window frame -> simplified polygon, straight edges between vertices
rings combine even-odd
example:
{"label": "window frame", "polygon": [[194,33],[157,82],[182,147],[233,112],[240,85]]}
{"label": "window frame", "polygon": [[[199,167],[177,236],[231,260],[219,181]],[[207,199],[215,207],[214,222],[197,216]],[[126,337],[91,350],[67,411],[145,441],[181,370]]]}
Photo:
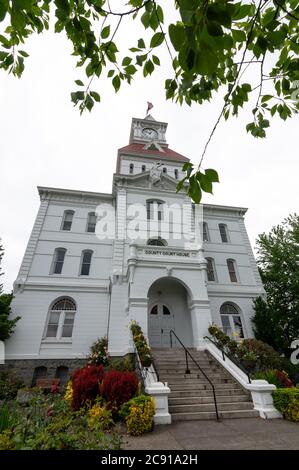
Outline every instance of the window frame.
{"label": "window frame", "polygon": [[[148,239],[146,245],[149,246],[165,246],[163,247],[168,246],[167,241],[163,239],[160,237],[153,237]],[[152,242],[157,242],[157,244],[153,243],[149,243]]]}
{"label": "window frame", "polygon": [[[48,314],[43,336],[43,342],[72,342],[72,340],[74,329],[75,319],[77,312],[77,307],[76,303],[73,298],[65,296],[63,297],[57,298],[51,303]],[[57,331],[55,336],[47,336],[50,319],[53,313],[58,314],[58,318]],[[63,336],[63,329],[67,324],[65,322],[67,314],[72,314],[73,317],[71,333],[71,336]],[[56,303],[63,300],[71,302],[75,308],[69,309],[63,308],[65,309],[53,309]]]}
{"label": "window frame", "polygon": [[179,178],[179,170],[178,169],[174,169],[174,175],[176,180],[180,179]]}
{"label": "window frame", "polygon": [[141,167],[141,171],[142,173],[146,172],[146,166],[144,163]]}
{"label": "window frame", "polygon": [[[67,249],[62,247],[59,247],[54,250],[52,262],[50,270],[50,275],[62,275],[63,267],[64,266]],[[59,251],[64,253],[63,260],[61,261],[57,260]],[[56,267],[58,262],[61,263],[62,263],[60,272],[56,272]]]}
{"label": "window frame", "polygon": [[[218,224],[218,225],[221,241],[223,243],[230,243],[230,240],[228,232],[228,228],[226,224],[222,223]],[[221,229],[224,228],[224,233],[222,233]],[[223,235],[225,236],[226,240],[223,240]]]}
{"label": "window frame", "polygon": [[135,164],[131,163],[129,165],[129,174],[134,174],[134,165]]}
{"label": "window frame", "polygon": [[[210,242],[210,237],[208,223],[204,221],[202,225],[202,236],[203,242]],[[206,238],[205,240],[205,236],[206,234]]]}
{"label": "window frame", "polygon": [[[96,229],[97,220],[97,216],[96,212],[92,211],[88,213],[87,217],[86,230],[84,230],[88,233],[95,233]],[[90,224],[93,225],[93,223],[89,221],[91,217],[95,217],[95,219],[94,230],[88,230]]]}
{"label": "window frame", "polygon": [[[164,209],[165,201],[164,201],[157,199],[150,199],[146,201],[147,221],[157,221],[159,222],[164,220]],[[153,209],[152,212],[150,209],[151,205],[155,204],[156,203],[157,205],[157,214],[158,216],[156,220],[153,216],[152,218],[152,216],[154,213]],[[161,206],[162,210],[158,210]],[[150,214],[150,218],[149,216]]]}
{"label": "window frame", "polygon": [[[63,217],[62,216],[62,221],[60,230],[65,231],[71,231],[73,220],[75,212],[74,210],[66,209],[68,210],[64,210]],[[70,223],[69,229],[64,227],[65,223]],[[71,219],[70,221],[66,220],[67,216],[68,216],[71,215]]]}
{"label": "window frame", "polygon": [[[207,282],[217,283],[218,282],[216,269],[215,262],[214,258],[210,257],[206,257],[207,265]],[[209,279],[209,272],[213,274],[213,279]],[[212,268],[213,269],[209,269],[209,262],[210,264],[210,268]]]}
{"label": "window frame", "polygon": [[[79,271],[79,276],[89,276],[90,274],[91,263],[92,259],[93,251],[94,250],[86,249],[81,252],[80,268]],[[83,265],[89,265],[88,274],[84,274],[82,273]],[[84,257],[86,254],[90,254],[90,259],[89,263],[85,262],[84,261]]]}
{"label": "window frame", "polygon": [[[226,334],[231,338],[235,339],[236,341],[240,341],[245,338],[245,332],[241,309],[237,305],[232,302],[224,302],[220,307],[219,311],[221,323],[222,331]],[[225,329],[226,327],[223,325],[222,318],[228,318],[229,325],[228,327],[231,331],[231,335],[229,335]],[[240,326],[241,334],[237,331],[235,327],[235,321],[234,321],[235,317],[239,319],[241,325]],[[222,309],[226,307],[228,306],[232,307],[233,311],[229,312],[223,312]]]}
{"label": "window frame", "polygon": [[[231,283],[239,283],[239,277],[236,264],[236,260],[231,258],[227,258],[229,259],[226,259],[226,263],[228,271],[229,277]],[[232,263],[233,271],[231,269],[230,271],[229,263]],[[235,280],[232,279],[232,277],[233,275]]]}

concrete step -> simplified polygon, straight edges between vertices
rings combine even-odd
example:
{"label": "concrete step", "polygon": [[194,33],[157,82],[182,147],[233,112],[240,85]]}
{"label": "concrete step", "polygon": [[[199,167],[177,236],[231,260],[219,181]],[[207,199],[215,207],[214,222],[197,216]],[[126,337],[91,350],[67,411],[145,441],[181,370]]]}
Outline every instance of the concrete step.
{"label": "concrete step", "polygon": [[[183,389],[185,388],[176,390],[171,389],[171,392],[168,399],[177,398],[183,398],[187,400],[190,397],[213,397],[213,393],[211,388],[206,390],[202,389]],[[241,394],[245,396],[249,399],[251,394],[239,388],[226,388],[222,389],[216,390],[216,397],[228,396],[238,396]]]}
{"label": "concrete step", "polygon": [[[176,413],[172,414],[172,421],[179,421],[200,420],[216,420],[216,412],[199,412],[197,413]],[[222,419],[247,418],[259,417],[259,412],[255,410],[236,410],[232,411],[219,411],[219,418]]]}
{"label": "concrete step", "polygon": [[[182,375],[176,375],[178,376],[170,375],[159,375],[159,379],[170,384],[181,383],[199,383],[203,382],[204,383],[208,382],[208,380],[204,375],[200,374],[195,374],[191,376],[189,374],[186,374]],[[223,376],[216,376],[211,375],[207,376],[211,381],[213,384],[218,383],[231,383],[235,381],[232,378]]]}
{"label": "concrete step", "polygon": [[[191,413],[215,411],[215,407],[214,403],[202,404],[193,404],[169,405],[169,411],[171,414],[182,413]],[[252,410],[253,406],[252,402],[234,402],[222,403],[217,401],[218,411],[225,411]]]}
{"label": "concrete step", "polygon": [[[211,385],[206,381],[204,382],[198,382],[192,383],[192,381],[188,381],[188,383],[185,381],[181,382],[175,383],[170,383],[168,384],[172,391],[173,390],[201,390],[212,389]],[[231,383],[216,383],[214,386],[216,390],[231,389],[242,389],[240,385],[234,382],[229,382]]]}
{"label": "concrete step", "polygon": [[[201,396],[190,396],[176,397],[172,397],[172,393],[169,397],[169,405],[174,405],[195,404],[207,404],[214,403],[213,395]],[[248,402],[249,398],[248,394],[230,395],[220,395],[217,393],[216,395],[217,403],[221,403]]]}

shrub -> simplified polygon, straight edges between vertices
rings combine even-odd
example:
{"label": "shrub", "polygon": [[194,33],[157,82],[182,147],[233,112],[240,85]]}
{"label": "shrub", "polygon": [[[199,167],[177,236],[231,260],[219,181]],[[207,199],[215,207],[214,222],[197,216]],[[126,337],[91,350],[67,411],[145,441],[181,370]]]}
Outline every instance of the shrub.
{"label": "shrub", "polygon": [[261,367],[267,369],[267,368],[280,369],[282,365],[282,359],[277,351],[271,346],[267,344],[262,341],[254,339],[244,339],[242,342],[242,346],[248,350],[254,352],[259,359]]}
{"label": "shrub", "polygon": [[138,388],[138,380],[134,372],[108,371],[105,376],[101,386],[101,393],[103,397],[107,400],[111,409],[115,412],[119,409],[121,405],[129,400],[135,395]]}
{"label": "shrub", "polygon": [[66,387],[64,398],[68,403],[71,403],[73,399],[73,389],[72,382],[73,381],[69,380]]}
{"label": "shrub", "polygon": [[274,404],[278,411],[280,411],[285,418],[291,421],[299,422],[299,389],[295,387],[291,388],[276,389],[273,393],[273,400]]}
{"label": "shrub", "polygon": [[72,378],[73,393],[72,402],[72,406],[73,410],[79,410],[89,400],[92,404],[96,398],[100,393],[100,385],[103,379],[104,375],[104,369],[102,365],[88,365],[84,367],[75,371]]}
{"label": "shrub", "polygon": [[12,400],[16,398],[19,389],[24,387],[24,384],[22,380],[18,378],[15,374],[5,371],[0,373],[0,399],[3,400]]}
{"label": "shrub", "polygon": [[88,364],[96,365],[100,365],[107,366],[109,361],[108,356],[108,339],[105,337],[103,337],[94,342],[90,348],[90,353],[88,357]]}
{"label": "shrub", "polygon": [[111,410],[107,409],[107,407],[99,402],[97,403],[96,403],[89,409],[88,413],[88,417],[87,419],[88,425],[92,430],[97,429],[107,430],[113,423],[112,414]]}
{"label": "shrub", "polygon": [[153,427],[153,420],[155,412],[155,406],[153,398],[149,396],[145,395],[139,395],[123,405],[120,412],[120,416],[125,420],[127,427],[128,433],[134,436],[137,436],[151,431]]}
{"label": "shrub", "polygon": [[273,369],[269,369],[269,370],[257,372],[254,377],[256,379],[262,379],[266,380],[270,383],[275,385],[278,388],[289,388],[294,386],[288,375],[285,371],[281,371]]}
{"label": "shrub", "polygon": [[133,372],[135,368],[134,367],[133,361],[131,356],[127,356],[123,359],[117,359],[110,361],[108,369],[111,370],[115,370],[125,372]]}
{"label": "shrub", "polygon": [[132,321],[130,328],[133,336],[133,340],[139,356],[141,364],[144,367],[150,367],[150,366],[152,362],[151,352],[147,341],[144,335],[140,326],[135,322],[137,321]]}

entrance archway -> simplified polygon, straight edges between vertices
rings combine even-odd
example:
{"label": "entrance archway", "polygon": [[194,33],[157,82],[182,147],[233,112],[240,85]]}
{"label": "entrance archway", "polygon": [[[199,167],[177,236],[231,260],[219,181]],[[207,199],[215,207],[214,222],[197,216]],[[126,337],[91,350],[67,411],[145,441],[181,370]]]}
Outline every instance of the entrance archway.
{"label": "entrance archway", "polygon": [[[148,316],[148,337],[151,348],[166,348],[170,347],[170,330],[173,329],[186,347],[193,347],[193,337],[192,333],[190,312],[188,306],[188,293],[185,287],[177,279],[168,277],[159,279],[153,283],[148,292],[149,305]],[[173,345],[176,345],[175,340]]]}

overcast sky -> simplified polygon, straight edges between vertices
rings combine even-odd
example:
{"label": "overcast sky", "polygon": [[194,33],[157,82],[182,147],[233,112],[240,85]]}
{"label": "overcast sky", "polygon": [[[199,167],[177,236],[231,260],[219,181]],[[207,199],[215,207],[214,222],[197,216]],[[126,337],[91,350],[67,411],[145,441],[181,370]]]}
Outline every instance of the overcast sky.
{"label": "overcast sky", "polygon": [[[37,185],[103,192],[111,192],[112,176],[116,165],[117,149],[128,144],[131,117],[145,117],[146,101],[151,101],[155,106],[151,112],[155,119],[168,122],[167,139],[170,147],[188,157],[194,162],[199,162],[201,152],[221,108],[221,102],[218,98],[211,104],[181,107],[165,100],[163,86],[165,78],[171,77],[170,69],[166,65],[149,79],[143,79],[141,75],[137,75],[132,86],[123,86],[116,96],[111,85],[103,80],[93,87],[102,94],[102,102],[95,106],[91,114],[80,115],[70,102],[70,92],[77,88],[72,81],[83,76],[74,68],[75,60],[70,55],[71,49],[65,38],[58,35],[48,33],[33,38],[25,48],[30,54],[23,77],[19,80],[0,72],[0,133],[1,137],[0,202],[0,234],[5,250],[3,266],[6,275],[2,277],[6,291],[10,290],[18,272],[39,205]],[[246,134],[245,125],[252,120],[249,107],[236,119],[221,123],[209,147],[203,167],[217,169],[220,177],[220,184],[215,185],[214,196],[205,195],[202,202],[247,207],[246,225],[253,247],[258,234],[269,230],[289,214],[298,211],[298,117],[286,122],[276,118],[273,122],[266,139],[256,139]],[[129,38],[133,46],[132,33],[125,24],[121,36],[122,43]]]}

